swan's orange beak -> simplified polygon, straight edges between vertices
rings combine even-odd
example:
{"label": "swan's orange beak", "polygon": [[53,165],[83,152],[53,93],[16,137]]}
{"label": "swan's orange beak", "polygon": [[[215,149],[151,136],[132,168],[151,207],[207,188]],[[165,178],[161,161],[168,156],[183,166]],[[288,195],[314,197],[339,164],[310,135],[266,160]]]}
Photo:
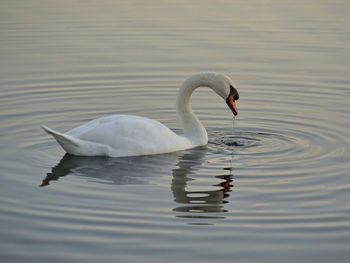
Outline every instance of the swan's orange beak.
{"label": "swan's orange beak", "polygon": [[232,112],[235,116],[238,114],[238,110],[235,102],[235,94],[230,94],[226,100],[227,105],[228,105]]}

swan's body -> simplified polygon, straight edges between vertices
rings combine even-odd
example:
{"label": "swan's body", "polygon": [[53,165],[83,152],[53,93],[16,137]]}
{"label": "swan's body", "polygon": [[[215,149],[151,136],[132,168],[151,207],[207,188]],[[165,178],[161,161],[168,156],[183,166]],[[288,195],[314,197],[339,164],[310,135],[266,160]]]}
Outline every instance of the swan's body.
{"label": "swan's body", "polygon": [[143,155],[163,153],[176,151],[193,147],[191,141],[183,136],[179,136],[161,123],[155,120],[137,116],[121,115],[113,115],[106,117],[96,119],[78,127],[72,129],[64,134],[60,134],[44,126],[43,127],[48,133],[53,135],[56,139],[67,152],[74,155],[95,156],[114,156],[112,157]]}
{"label": "swan's body", "polygon": [[187,79],[183,84],[179,91],[177,98],[177,116],[184,129],[184,135],[178,135],[158,121],[138,116],[118,115],[114,115],[93,120],[83,125],[77,127],[65,133],[59,133],[45,126],[42,128],[48,133],[52,135],[63,148],[67,152],[74,155],[85,156],[109,156],[114,157],[156,154],[171,152],[187,149],[207,144],[208,140],[207,132],[196,116],[194,115],[190,106],[190,96],[197,87],[204,86],[210,87],[220,96],[224,98],[235,115],[238,113],[234,101],[238,99],[238,94],[231,79],[225,75],[216,73],[198,73]]}

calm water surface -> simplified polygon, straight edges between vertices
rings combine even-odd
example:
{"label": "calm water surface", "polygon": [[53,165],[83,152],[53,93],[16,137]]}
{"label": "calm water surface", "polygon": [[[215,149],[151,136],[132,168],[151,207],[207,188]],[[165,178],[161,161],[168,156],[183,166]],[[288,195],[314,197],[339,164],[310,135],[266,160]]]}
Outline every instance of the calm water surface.
{"label": "calm water surface", "polygon": [[[350,262],[350,33],[350,1],[303,1],[194,1],[19,1],[5,0],[0,3],[0,233],[0,262]],[[210,143],[205,147],[165,155],[128,158],[88,158],[68,156],[39,126],[44,124],[62,132],[95,118],[117,113],[139,115],[157,119],[176,131],[181,132],[175,116],[175,98],[178,87],[184,79],[195,72],[208,70],[225,72],[235,80],[241,98],[238,103],[240,112],[233,123],[232,114],[223,101],[206,88],[196,91],[192,100],[193,108],[207,129]]]}

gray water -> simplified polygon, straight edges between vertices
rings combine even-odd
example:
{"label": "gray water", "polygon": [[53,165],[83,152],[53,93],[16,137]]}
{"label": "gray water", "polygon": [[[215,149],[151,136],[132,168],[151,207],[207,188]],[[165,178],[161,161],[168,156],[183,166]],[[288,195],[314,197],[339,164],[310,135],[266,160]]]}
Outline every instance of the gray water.
{"label": "gray water", "polygon": [[[306,262],[350,262],[350,28],[350,1],[301,0],[193,1],[45,1],[1,0],[0,8],[0,262]],[[43,124],[60,131],[65,131],[92,119],[112,114],[131,114],[157,119],[177,132],[181,132],[175,113],[175,95],[183,80],[195,72],[210,70],[224,72],[233,78],[240,93],[239,114],[233,122],[231,113],[224,102],[208,89],[202,88],[195,92],[192,102],[194,110],[209,132],[208,146],[169,154],[128,158],[86,158],[66,155],[56,142],[39,127]]]}

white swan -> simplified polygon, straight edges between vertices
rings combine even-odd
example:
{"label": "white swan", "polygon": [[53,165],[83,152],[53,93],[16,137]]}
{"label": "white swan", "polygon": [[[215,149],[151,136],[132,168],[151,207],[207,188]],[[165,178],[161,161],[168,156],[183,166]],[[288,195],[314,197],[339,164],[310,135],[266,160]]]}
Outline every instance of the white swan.
{"label": "white swan", "polygon": [[235,116],[238,112],[235,102],[239,97],[237,90],[234,87],[233,81],[227,76],[223,74],[212,72],[206,73],[198,73],[186,79],[178,91],[176,107],[178,119],[180,123],[183,127],[184,135],[178,135],[158,121],[138,116],[114,115],[93,120],[85,124],[72,129],[65,133],[61,133],[53,130],[45,126],[42,126],[47,133],[52,135],[67,153],[80,156],[106,156],[115,157],[157,154],[183,150],[207,144],[208,140],[207,132],[192,110],[190,104],[190,99],[191,95],[195,89],[201,86],[205,86],[210,88],[217,94],[225,100]]}

